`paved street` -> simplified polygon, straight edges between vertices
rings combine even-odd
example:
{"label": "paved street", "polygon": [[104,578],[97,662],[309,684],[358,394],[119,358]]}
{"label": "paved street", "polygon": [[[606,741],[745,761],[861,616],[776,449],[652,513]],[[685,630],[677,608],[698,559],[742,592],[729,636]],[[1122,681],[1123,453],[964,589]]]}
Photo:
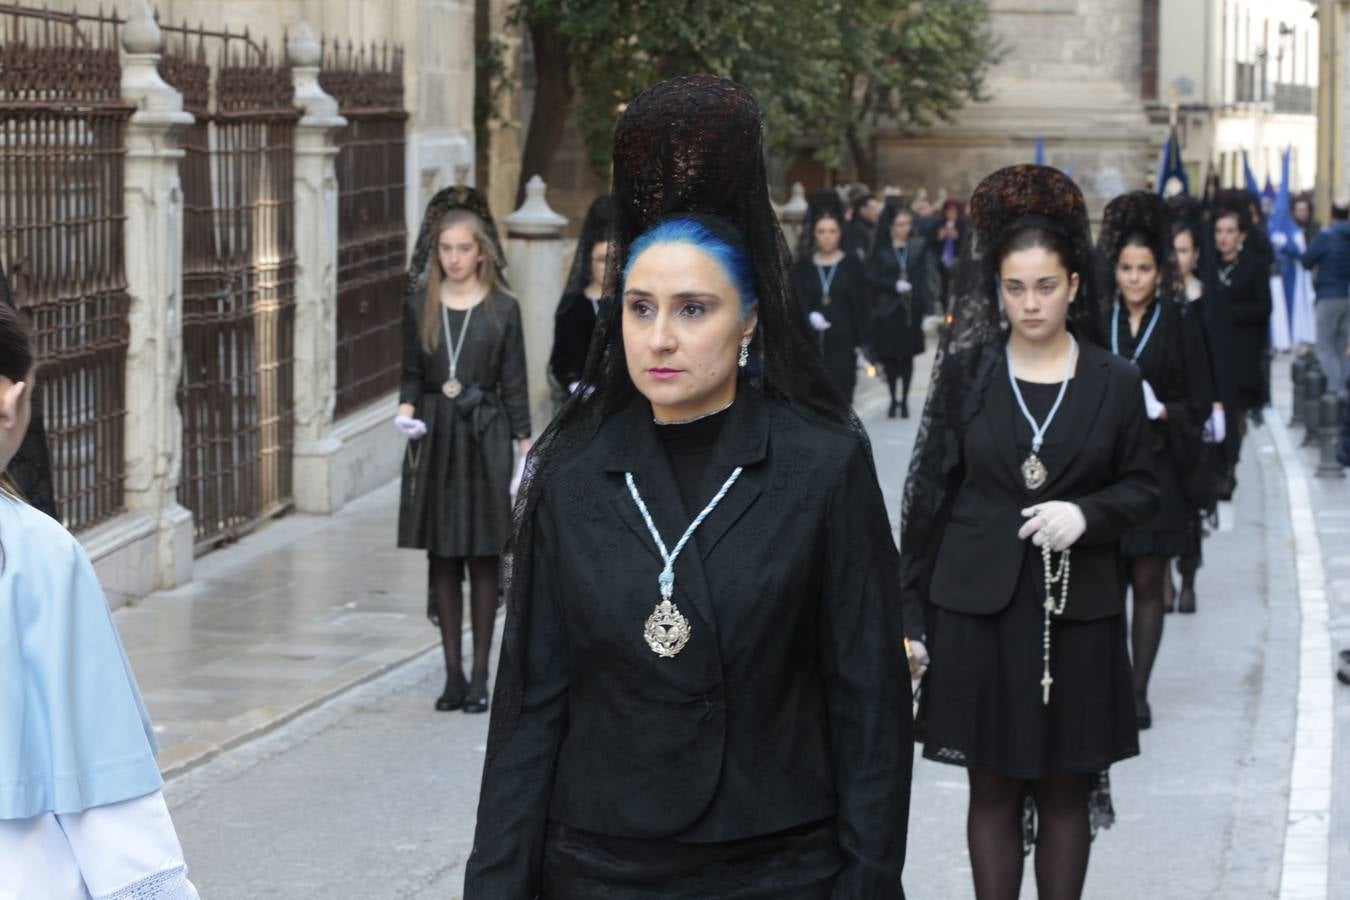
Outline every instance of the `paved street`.
{"label": "paved street", "polygon": [[[197,883],[206,897],[458,897],[471,834],[488,720],[430,710],[443,678],[437,651],[417,653],[436,638],[420,612],[421,557],[392,550],[394,491],[385,488],[331,520],[285,520],[202,562],[207,576],[191,589],[158,596],[116,615],[177,773],[166,788]],[[1154,728],[1143,736],[1143,755],[1112,770],[1118,823],[1095,843],[1087,896],[1095,898],[1262,898],[1279,896],[1299,684],[1299,614],[1284,471],[1269,428],[1253,431],[1243,460],[1239,495],[1207,547],[1196,616],[1170,616],[1153,688]],[[905,884],[912,900],[971,896],[964,842],[965,781],[962,770],[921,761],[916,768]],[[1350,561],[1344,537],[1350,528],[1345,484],[1309,479],[1332,597],[1332,628],[1340,645],[1350,643]],[[876,383],[860,393],[859,406],[870,429],[890,508],[895,516],[916,421],[887,420]],[[1350,862],[1347,858],[1347,786],[1339,784],[1334,799],[1331,896],[1350,896]],[[1346,750],[1350,689],[1336,691],[1339,748]],[[227,648],[210,652],[212,635],[224,636]],[[325,703],[337,687],[367,681]],[[1029,870],[1023,897],[1035,895]]]}

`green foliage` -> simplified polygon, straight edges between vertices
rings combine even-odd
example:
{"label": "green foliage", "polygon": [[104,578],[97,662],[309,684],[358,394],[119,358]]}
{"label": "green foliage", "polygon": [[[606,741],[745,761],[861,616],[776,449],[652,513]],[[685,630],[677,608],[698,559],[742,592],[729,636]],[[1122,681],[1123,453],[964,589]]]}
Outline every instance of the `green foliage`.
{"label": "green foliage", "polygon": [[714,71],[745,84],[754,91],[765,111],[769,150],[786,152],[804,144],[815,147],[817,156],[828,165],[837,165],[850,135],[886,116],[906,125],[922,125],[948,116],[968,98],[981,96],[984,74],[998,51],[989,31],[987,0],[730,0],[519,0],[512,12],[516,22],[547,26],[568,42],[577,101],[573,112],[587,143],[592,163],[601,171],[607,168],[613,124],[624,103],[649,84],[676,74]]}

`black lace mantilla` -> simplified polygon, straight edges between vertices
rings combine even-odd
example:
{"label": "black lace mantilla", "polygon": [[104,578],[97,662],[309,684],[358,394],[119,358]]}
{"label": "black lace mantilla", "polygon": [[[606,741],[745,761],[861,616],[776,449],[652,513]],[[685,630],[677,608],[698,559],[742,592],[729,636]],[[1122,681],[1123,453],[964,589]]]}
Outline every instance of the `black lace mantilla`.
{"label": "black lace mantilla", "polygon": [[[609,236],[615,247],[606,269],[605,296],[616,296],[629,245],[641,234],[664,219],[688,213],[716,217],[742,237],[752,259],[759,323],[750,348],[751,359],[745,386],[790,405],[809,419],[852,433],[871,452],[862,424],[829,384],[791,285],[791,258],[770,199],[762,145],[763,120],[760,107],[748,88],[713,75],[675,77],[645,90],[628,105],[617,124],[614,137],[613,218]],[[636,391],[628,375],[621,339],[622,304],[602,306],[580,386],[534,444],[517,500],[511,547],[506,559],[507,615],[489,737],[489,760],[510,736],[520,713],[525,663],[521,649],[529,608],[534,510],[551,473],[590,441],[603,420],[633,400]]]}

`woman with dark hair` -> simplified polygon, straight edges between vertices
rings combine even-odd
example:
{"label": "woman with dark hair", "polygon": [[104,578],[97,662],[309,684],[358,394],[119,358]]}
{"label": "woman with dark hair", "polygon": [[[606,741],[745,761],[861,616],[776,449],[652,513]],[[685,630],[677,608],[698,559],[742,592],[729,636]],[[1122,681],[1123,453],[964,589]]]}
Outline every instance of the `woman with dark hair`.
{"label": "woman with dark hair", "polygon": [[555,314],[553,346],[549,362],[549,372],[557,389],[559,403],[574,390],[582,374],[603,296],[604,278],[609,250],[608,235],[612,218],[610,197],[606,194],[596,198],[592,203],[584,220],[569,275]]}
{"label": "woman with dark hair", "polygon": [[913,213],[896,198],[892,198],[883,210],[877,229],[877,237],[867,261],[867,276],[873,297],[873,316],[870,337],[870,346],[874,356],[883,365],[890,397],[889,417],[909,418],[908,394],[914,366],[914,357],[924,352],[925,342],[922,326],[925,315],[939,309],[940,279],[925,238],[915,233]]}
{"label": "woman with dark hair", "polygon": [[0,711],[0,897],[47,898],[128,897],[149,900],[193,900],[198,894],[188,878],[182,850],[161,790],[163,782],[156,764],[157,740],[94,569],[79,542],[59,524],[15,494],[8,469],[24,439],[31,417],[37,366],[27,326],[10,305],[0,306],[0,505]]}
{"label": "woman with dark hair", "polygon": [[833,188],[818,188],[806,193],[807,208],[793,255],[794,259],[799,261],[815,251],[815,225],[818,219],[825,217],[831,218],[840,223],[847,222],[846,207],[837,190]]}
{"label": "woman with dark hair", "polygon": [[[471,188],[457,186],[438,193],[429,203],[409,271],[410,290],[405,294],[403,376],[395,425],[409,441],[403,469],[398,546],[427,551],[429,563],[428,617],[440,628],[447,673],[445,689],[436,702],[436,710],[478,713],[488,709],[488,664],[498,600],[498,566],[510,534],[513,440],[521,457],[528,453],[531,431],[526,362],[519,304],[501,281],[502,258],[485,201]],[[470,680],[465,681],[461,658],[464,577],[467,564],[470,586],[474,653]]]}
{"label": "woman with dark hair", "polygon": [[1170,573],[1164,584],[1167,612],[1195,613],[1197,606],[1194,578],[1203,561],[1202,547],[1207,522],[1215,516],[1221,477],[1226,468],[1223,445],[1226,437],[1226,421],[1221,377],[1215,352],[1217,324],[1212,317],[1211,304],[1205,297],[1203,283],[1197,273],[1201,268],[1203,223],[1196,215],[1184,215],[1175,219],[1172,231],[1173,249],[1182,304],[1183,321],[1188,334],[1188,345],[1202,345],[1209,369],[1192,372],[1188,380],[1201,397],[1207,392],[1212,399],[1210,414],[1202,431],[1202,445],[1186,485],[1187,502],[1185,551],[1177,558],[1177,567],[1183,581],[1175,599],[1166,595],[1171,582]]}
{"label": "woman with dark hair", "polygon": [[1220,196],[1211,213],[1215,254],[1213,267],[1202,275],[1214,318],[1230,324],[1226,344],[1221,342],[1218,347],[1221,365],[1229,371],[1230,394],[1221,397],[1225,405],[1230,469],[1222,497],[1228,500],[1236,484],[1235,471],[1247,425],[1248,415],[1261,409],[1267,393],[1266,364],[1271,309],[1269,241],[1265,236],[1254,231],[1250,223],[1250,204],[1243,193],[1231,192]]}
{"label": "woman with dark hair", "polygon": [[797,261],[793,276],[795,290],[810,327],[817,333],[819,352],[831,382],[844,400],[851,405],[856,384],[858,365],[858,350],[867,340],[869,310],[865,269],[858,258],[842,249],[843,221],[823,212],[813,222],[814,251]]}
{"label": "woman with dark hair", "polygon": [[901,544],[901,594],[911,652],[921,664],[932,654],[922,685],[918,723],[929,759],[967,768],[970,793],[967,833],[977,900],[1010,900],[1019,896],[1023,865],[1023,808],[1029,794],[1036,812],[1035,873],[1040,897],[1075,898],[1082,895],[1093,829],[1110,821],[1094,821],[1089,809],[1109,814],[1109,803],[1093,803],[1100,773],[1118,761],[1139,753],[1123,611],[1118,540],[1157,509],[1157,486],[1146,441],[1144,399],[1138,370],[1093,342],[1101,320],[1086,207],[1077,185],[1054,168],[1023,165],[1000,170],[982,181],[969,203],[976,239],[958,266],[951,327],[945,330],[905,488]]}
{"label": "woman with dark hair", "polygon": [[959,201],[949,197],[942,205],[939,219],[934,230],[932,238],[934,244],[933,251],[936,257],[941,281],[942,298],[945,306],[949,307],[957,261],[967,249],[966,244],[969,238],[969,229],[964,219],[962,207]]}
{"label": "woman with dark hair", "polygon": [[[59,518],[42,413],[39,391],[35,386],[32,407],[32,417],[24,440],[6,470],[19,494],[33,507],[53,518]],[[0,303],[12,309],[16,306],[4,268],[0,262]]]}
{"label": "woman with dark hair", "polygon": [[1117,198],[1106,206],[1098,246],[1105,277],[1113,298],[1104,323],[1112,351],[1135,366],[1141,375],[1148,423],[1145,438],[1162,503],[1154,516],[1123,534],[1120,543],[1133,600],[1131,653],[1135,702],[1139,729],[1151,728],[1151,709],[1146,693],[1162,637],[1164,617],[1164,583],[1170,558],[1184,555],[1187,548],[1187,508],[1185,484],[1199,455],[1201,432],[1210,416],[1214,394],[1208,380],[1209,362],[1202,336],[1186,327],[1171,246],[1171,221],[1162,197],[1140,190]]}
{"label": "woman with dark hair", "polygon": [[899,634],[895,551],[865,432],[827,382],[791,288],[789,256],[769,200],[761,145],[762,115],[747,89],[712,75],[663,81],[632,100],[617,124],[614,142],[615,249],[609,266],[618,301],[602,315],[584,381],[531,452],[516,523],[506,629],[474,845],[466,873],[465,900],[703,897],[790,900],[901,897],[911,758],[910,694]]}

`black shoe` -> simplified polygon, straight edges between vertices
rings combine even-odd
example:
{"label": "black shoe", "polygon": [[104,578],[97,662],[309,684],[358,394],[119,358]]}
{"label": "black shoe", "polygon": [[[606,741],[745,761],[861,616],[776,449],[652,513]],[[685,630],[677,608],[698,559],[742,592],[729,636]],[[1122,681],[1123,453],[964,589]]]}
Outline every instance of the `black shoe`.
{"label": "black shoe", "polygon": [[1147,699],[1136,698],[1136,718],[1138,730],[1143,731],[1151,728],[1151,709]]}
{"label": "black shoe", "polygon": [[486,684],[486,675],[480,681],[477,677],[470,686],[462,705],[463,712],[469,714],[477,714],[486,712],[489,707],[489,696]]}
{"label": "black shoe", "polygon": [[896,418],[897,414],[898,404],[894,399],[890,404],[887,414],[887,418],[892,419]]}
{"label": "black shoe", "polygon": [[1350,685],[1350,662],[1345,662],[1339,669],[1337,673],[1338,680],[1343,684]]}
{"label": "black shoe", "polygon": [[1350,649],[1342,649],[1339,653],[1339,657],[1341,661],[1346,663],[1350,663]]}
{"label": "black shoe", "polygon": [[907,398],[900,400],[900,417],[907,420],[910,416]]}
{"label": "black shoe", "polygon": [[459,709],[464,705],[467,684],[461,672],[448,673],[446,684],[442,695],[436,700],[435,707],[436,711],[451,711]]}
{"label": "black shoe", "polygon": [[1183,587],[1180,593],[1178,603],[1178,611],[1183,614],[1194,614],[1196,611],[1196,595],[1193,587]]}

